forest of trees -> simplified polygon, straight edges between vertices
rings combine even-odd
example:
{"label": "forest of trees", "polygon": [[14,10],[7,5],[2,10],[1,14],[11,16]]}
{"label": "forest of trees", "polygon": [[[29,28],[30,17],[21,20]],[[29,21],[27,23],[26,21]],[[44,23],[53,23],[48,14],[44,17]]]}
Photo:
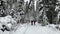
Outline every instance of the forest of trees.
{"label": "forest of trees", "polygon": [[[40,4],[39,8],[40,6],[40,8],[36,10],[42,11],[40,10],[44,8],[46,8],[44,10],[46,14],[46,18],[47,17],[50,24],[51,24],[55,21],[54,20],[57,16],[59,12],[59,11],[60,10],[56,11],[55,12],[56,6],[60,6],[59,3],[57,5],[58,0],[42,0],[43,1],[39,2],[38,6]],[[47,8],[47,12],[46,10]],[[42,5],[43,5],[43,6],[42,7]],[[57,19],[56,18],[56,20],[57,20]],[[39,0],[39,1],[40,1],[40,0]]]}
{"label": "forest of trees", "polygon": [[[46,15],[47,18],[47,21],[52,24],[54,20],[57,17],[59,11],[55,11],[56,6],[60,6],[59,3],[57,4],[58,0],[42,0],[42,1],[41,0],[37,0],[37,2],[36,2],[36,10],[34,8],[35,8],[34,5],[35,0],[30,0],[30,2],[27,1],[27,2],[24,2],[24,0],[20,0],[19,2],[18,0],[6,0],[5,2],[4,0],[0,0],[0,15],[2,17],[6,16],[6,15],[11,15],[13,18],[16,18],[17,22],[22,22],[22,23],[28,22],[34,19],[35,20],[39,22],[40,21],[40,22],[43,22],[43,16]],[[41,14],[41,13],[43,13]],[[46,13],[44,14],[44,13]],[[41,11],[42,11],[42,12]],[[41,12],[41,13],[40,12]],[[1,14],[2,13],[2,14]],[[46,21],[46,20],[45,20]]]}

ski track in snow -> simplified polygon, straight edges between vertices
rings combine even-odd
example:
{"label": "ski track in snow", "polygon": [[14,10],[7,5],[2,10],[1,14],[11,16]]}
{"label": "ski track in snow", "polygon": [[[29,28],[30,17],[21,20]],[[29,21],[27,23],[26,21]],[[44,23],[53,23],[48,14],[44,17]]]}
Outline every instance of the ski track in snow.
{"label": "ski track in snow", "polygon": [[24,33],[27,34],[60,34],[60,32],[57,32],[57,31],[47,27],[37,26],[29,26],[26,32]]}
{"label": "ski track in snow", "polygon": [[20,25],[17,29],[16,31],[6,32],[8,31],[6,31],[2,33],[0,32],[2,34],[60,34],[60,32],[54,28],[53,28],[46,26],[41,26],[38,24],[34,26],[35,25],[31,26],[30,24],[22,24],[24,25]]}

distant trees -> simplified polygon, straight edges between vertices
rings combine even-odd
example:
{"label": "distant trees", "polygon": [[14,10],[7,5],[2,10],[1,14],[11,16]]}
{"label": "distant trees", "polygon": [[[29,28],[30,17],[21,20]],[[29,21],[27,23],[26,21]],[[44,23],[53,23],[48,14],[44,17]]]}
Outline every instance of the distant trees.
{"label": "distant trees", "polygon": [[[44,7],[43,13],[44,12],[44,10],[48,19],[49,23],[53,23],[53,21],[55,18],[55,16],[56,18],[58,13],[59,12],[55,11],[55,7],[57,6],[56,2],[57,4],[57,0],[43,0],[39,2],[38,0],[39,4],[37,5],[40,5],[40,9],[38,6],[40,12]],[[46,9],[48,10],[46,11],[45,12]],[[38,10],[38,9],[37,8],[37,10]]]}
{"label": "distant trees", "polygon": [[56,18],[58,13],[56,12],[54,8],[50,7],[48,11],[46,13],[50,23],[52,24],[54,19],[55,19],[55,16]]}
{"label": "distant trees", "polygon": [[[47,5],[46,8],[49,8],[48,11],[46,12],[46,14],[50,23],[53,23],[54,18],[57,16],[57,11],[55,11],[56,2],[57,2],[57,0],[48,0],[47,2],[45,1],[46,2],[45,5]],[[48,3],[48,4],[47,4]],[[47,7],[48,6],[48,7]]]}
{"label": "distant trees", "polygon": [[[45,12],[49,22],[52,23],[56,16],[57,16],[58,13],[57,11],[55,11],[55,9],[57,4],[56,4],[57,3],[57,0],[43,0],[41,1],[39,0],[37,1],[37,4],[36,4],[37,6],[36,6],[37,8],[36,8],[36,11],[34,10],[34,2],[35,0],[30,0],[29,4],[27,0],[26,5],[24,6],[24,0],[21,0],[17,2],[17,0],[7,0],[7,2],[3,2],[4,1],[0,2],[0,8],[2,4],[3,8],[5,10],[6,13],[5,14],[8,14],[12,16],[12,15],[17,15],[19,19],[20,17],[23,17],[21,18],[21,22],[23,22],[25,20],[25,18],[28,18],[30,20],[31,19],[31,16],[33,19],[36,19],[37,15],[39,19],[38,20],[40,20],[41,19],[41,22],[43,20],[43,12]],[[46,12],[45,10],[47,10]],[[5,7],[8,7],[8,8]],[[1,4],[1,3],[3,3]],[[5,4],[5,3],[7,3]],[[5,5],[7,5],[5,6]],[[8,8],[9,8],[9,9]],[[5,9],[6,9],[6,10]],[[10,14],[9,13],[10,13]]]}
{"label": "distant trees", "polygon": [[12,8],[13,3],[16,3],[18,1],[16,0],[7,0],[7,3],[10,7],[11,10]]}

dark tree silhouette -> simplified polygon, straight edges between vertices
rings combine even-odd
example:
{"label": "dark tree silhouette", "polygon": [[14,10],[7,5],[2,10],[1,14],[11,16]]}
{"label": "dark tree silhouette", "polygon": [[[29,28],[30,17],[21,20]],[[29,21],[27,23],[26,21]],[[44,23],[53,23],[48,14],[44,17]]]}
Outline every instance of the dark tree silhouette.
{"label": "dark tree silhouette", "polygon": [[49,9],[46,13],[49,21],[52,25],[53,21],[57,15],[59,13],[55,11],[55,8],[57,0],[49,0],[52,2],[48,4],[50,4],[49,8],[48,6]]}
{"label": "dark tree silhouette", "polygon": [[55,11],[55,8],[57,4],[56,5],[57,0],[41,0],[43,1],[39,3],[44,5],[42,6],[46,8],[44,9],[49,8],[47,12],[46,10],[46,15],[48,19],[49,22],[52,23],[54,18],[57,16],[58,12]]}

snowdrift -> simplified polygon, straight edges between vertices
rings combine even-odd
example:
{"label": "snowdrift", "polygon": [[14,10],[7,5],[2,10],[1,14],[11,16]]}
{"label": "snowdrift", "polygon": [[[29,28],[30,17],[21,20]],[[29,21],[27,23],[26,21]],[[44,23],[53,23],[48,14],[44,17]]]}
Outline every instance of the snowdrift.
{"label": "snowdrift", "polygon": [[8,15],[4,17],[0,17],[0,29],[3,28],[2,25],[5,25],[7,29],[11,29],[10,30],[18,23],[9,15]]}

